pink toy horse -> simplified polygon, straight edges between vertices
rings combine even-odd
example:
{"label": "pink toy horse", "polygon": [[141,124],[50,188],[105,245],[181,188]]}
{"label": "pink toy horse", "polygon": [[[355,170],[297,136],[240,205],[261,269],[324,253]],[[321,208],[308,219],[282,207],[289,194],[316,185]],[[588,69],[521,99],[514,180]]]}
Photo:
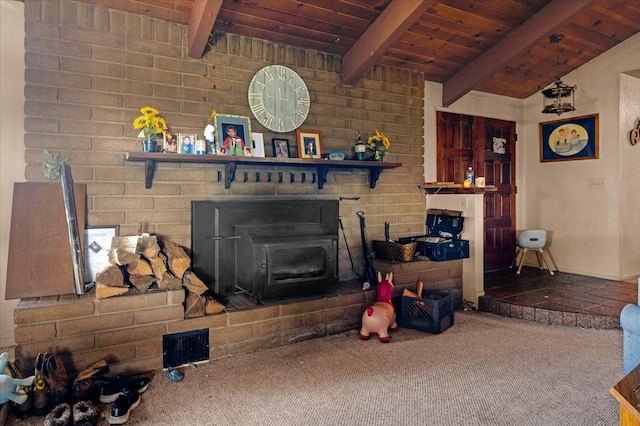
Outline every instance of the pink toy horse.
{"label": "pink toy horse", "polygon": [[395,310],[391,300],[393,294],[392,273],[387,275],[383,281],[381,275],[378,271],[378,285],[376,302],[365,310],[362,316],[362,326],[359,335],[361,339],[366,340],[370,339],[370,333],[374,333],[378,334],[379,340],[384,343],[390,342],[389,330],[394,331],[398,329],[396,318]]}

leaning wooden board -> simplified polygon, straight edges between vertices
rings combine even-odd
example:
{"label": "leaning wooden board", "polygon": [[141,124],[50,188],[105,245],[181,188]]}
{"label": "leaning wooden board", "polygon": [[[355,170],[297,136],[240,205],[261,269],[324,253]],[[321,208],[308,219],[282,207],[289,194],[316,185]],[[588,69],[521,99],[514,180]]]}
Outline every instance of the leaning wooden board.
{"label": "leaning wooden board", "polygon": [[[5,300],[67,294],[75,294],[73,271],[65,210],[60,181],[54,182],[31,182],[15,183],[14,188],[8,258]],[[86,184],[74,184],[74,196],[79,235],[83,247],[86,203]]]}

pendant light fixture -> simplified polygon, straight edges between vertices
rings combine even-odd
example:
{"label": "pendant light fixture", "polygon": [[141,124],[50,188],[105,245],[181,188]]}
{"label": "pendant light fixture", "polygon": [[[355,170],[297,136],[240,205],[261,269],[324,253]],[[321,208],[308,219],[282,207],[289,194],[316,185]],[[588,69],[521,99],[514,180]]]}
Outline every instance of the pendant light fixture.
{"label": "pendant light fixture", "polygon": [[560,34],[555,34],[550,37],[550,43],[558,45],[558,55],[557,62],[558,70],[556,79],[552,87],[549,88],[542,91],[543,99],[543,108],[542,113],[550,114],[555,113],[559,115],[563,113],[576,110],[575,103],[575,91],[578,86],[569,86],[563,83],[560,78],[560,42],[563,40],[564,36]]}

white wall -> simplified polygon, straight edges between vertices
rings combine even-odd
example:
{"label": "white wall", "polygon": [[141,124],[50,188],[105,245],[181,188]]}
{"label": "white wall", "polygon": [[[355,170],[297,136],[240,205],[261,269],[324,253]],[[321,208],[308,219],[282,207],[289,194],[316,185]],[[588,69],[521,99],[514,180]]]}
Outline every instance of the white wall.
{"label": "white wall", "polygon": [[[640,229],[626,226],[627,215],[638,215],[639,184],[633,181],[640,155],[640,146],[631,150],[626,139],[633,123],[620,115],[621,108],[625,108],[624,103],[633,104],[637,115],[639,99],[624,101],[621,97],[621,73],[640,68],[640,33],[562,78],[566,84],[577,85],[576,98],[577,112],[562,114],[561,119],[599,113],[599,159],[540,163],[538,148],[538,123],[558,119],[540,113],[539,95],[525,100],[524,140],[527,145],[524,161],[526,165],[527,179],[524,190],[527,204],[525,223],[527,227],[538,227],[553,231],[551,251],[560,270],[587,275],[616,279],[631,279],[640,273],[640,252],[622,253],[629,245],[621,242],[637,241],[640,236]],[[596,189],[591,187],[591,179],[606,179],[606,189]]]}
{"label": "white wall", "polygon": [[[562,119],[599,113],[599,159],[541,163],[539,156],[539,123],[559,119],[557,115],[542,114],[542,99],[539,92],[524,100],[472,92],[456,102],[449,108],[441,108],[442,84],[432,83],[425,84],[425,181],[434,181],[436,174],[436,131],[435,111],[439,109],[459,113],[515,121],[518,138],[516,145],[516,176],[517,192],[516,229],[539,228],[550,231],[550,252],[555,263],[561,271],[612,279],[632,279],[640,274],[640,153],[640,144],[632,148],[628,141],[629,132],[640,115],[640,82],[622,73],[640,69],[640,34],[638,34],[562,78],[565,83],[578,86],[576,93],[577,111],[560,115]],[[591,179],[606,179],[606,189],[596,189],[591,187]]]}
{"label": "white wall", "polygon": [[13,310],[17,304],[16,300],[4,301],[6,284],[7,262],[13,187],[15,181],[24,181],[25,162],[24,157],[24,73],[25,69],[24,60],[24,3],[17,1],[0,1],[0,125],[2,129],[0,133],[0,297],[0,346],[11,346],[15,344],[14,337]]}
{"label": "white wall", "polygon": [[[630,131],[637,126],[640,115],[640,80],[623,74],[621,78],[620,91],[620,106],[619,110],[620,118],[619,128],[620,138],[620,155],[621,171],[627,171],[620,174],[621,189],[620,218],[620,233],[621,237],[620,250],[621,276],[628,277],[636,275],[640,264],[640,238],[638,234],[640,230],[640,184],[638,177],[640,177],[640,145],[632,146],[629,140]],[[630,232],[625,230],[636,230],[636,232]]]}

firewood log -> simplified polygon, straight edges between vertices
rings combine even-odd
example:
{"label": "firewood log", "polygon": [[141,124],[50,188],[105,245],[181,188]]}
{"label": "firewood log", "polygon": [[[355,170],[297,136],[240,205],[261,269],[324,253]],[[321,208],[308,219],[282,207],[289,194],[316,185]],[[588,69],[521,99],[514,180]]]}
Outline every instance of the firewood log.
{"label": "firewood log", "polygon": [[162,277],[158,282],[158,286],[160,289],[171,290],[177,290],[182,288],[182,280],[175,277],[169,272],[165,271],[162,276]]}
{"label": "firewood log", "polygon": [[183,284],[189,291],[198,295],[202,295],[209,288],[191,271],[189,271],[184,274],[183,279]]}
{"label": "firewood log", "polygon": [[102,299],[120,295],[128,292],[130,287],[114,287],[98,283],[96,283],[96,299]]}
{"label": "firewood log", "polygon": [[139,236],[116,236],[112,238],[111,247],[113,249],[118,249],[132,253],[136,254],[141,252],[138,249],[138,244]]}
{"label": "firewood log", "polygon": [[100,272],[96,276],[96,284],[101,284],[106,286],[117,287],[128,287],[125,281],[124,274],[120,267],[111,265],[107,267]]}
{"label": "firewood log", "polygon": [[142,254],[148,259],[157,258],[160,251],[160,247],[157,241],[157,236],[143,236],[139,238],[138,244],[142,249]]}
{"label": "firewood log", "polygon": [[152,284],[156,282],[156,278],[152,276],[148,275],[129,275],[129,279],[132,285],[141,293],[145,293]]}
{"label": "firewood log", "polygon": [[163,243],[163,251],[167,256],[168,261],[167,261],[169,270],[178,278],[182,279],[185,273],[190,266],[191,260],[182,247],[175,242],[164,240]]}
{"label": "firewood log", "polygon": [[220,303],[213,298],[210,294],[205,294],[205,304],[204,309],[206,315],[213,315],[221,313],[225,310],[225,306]]}
{"label": "firewood log", "polygon": [[147,258],[150,264],[154,275],[158,280],[162,280],[163,274],[167,271],[167,267],[165,261],[167,257],[163,256],[161,257]]}
{"label": "firewood log", "polygon": [[153,271],[151,266],[148,261],[140,257],[139,259],[128,264],[127,264],[125,268],[129,274],[134,275],[153,275]]}
{"label": "firewood log", "polygon": [[120,248],[114,248],[109,251],[108,258],[109,256],[109,262],[113,265],[119,265],[121,266],[126,265],[140,258],[140,254],[133,253]]}
{"label": "firewood log", "polygon": [[205,315],[204,308],[205,303],[204,296],[201,296],[194,293],[188,292],[186,296],[185,303],[185,318],[190,318],[201,317]]}

